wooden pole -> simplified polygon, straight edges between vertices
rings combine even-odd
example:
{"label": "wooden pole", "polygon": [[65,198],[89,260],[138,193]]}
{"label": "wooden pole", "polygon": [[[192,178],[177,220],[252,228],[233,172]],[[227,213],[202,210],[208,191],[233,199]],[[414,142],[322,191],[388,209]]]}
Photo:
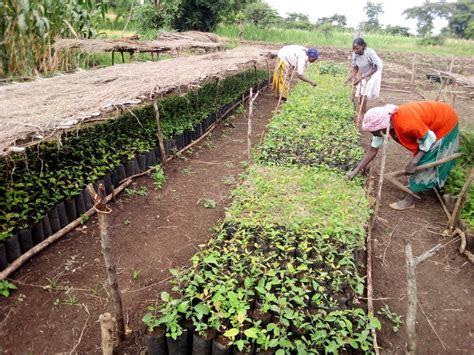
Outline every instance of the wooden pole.
{"label": "wooden pole", "polygon": [[384,173],[386,160],[388,142],[389,132],[389,128],[387,128],[385,134],[383,135],[384,137],[384,141],[382,151],[382,156],[380,169],[379,174],[379,179],[377,188],[377,192],[376,201],[374,209],[373,218],[371,224],[371,229],[377,218],[378,212],[380,207],[382,190],[384,177]]}
{"label": "wooden pole", "polygon": [[[415,170],[416,172],[427,169],[432,168],[450,161],[458,158],[462,156],[464,154],[462,153],[456,153],[441,159],[437,161],[417,166],[416,166]],[[397,177],[405,174],[405,170],[400,170],[398,171],[392,172],[385,174],[385,177]]]}
{"label": "wooden pole", "polygon": [[163,166],[165,167],[167,163],[166,151],[165,150],[163,136],[161,128],[160,119],[160,115],[158,107],[157,100],[154,100],[153,103],[154,111],[155,109],[157,128],[157,136],[159,144],[162,160]]}
{"label": "wooden pole", "polygon": [[101,341],[102,351],[103,355],[113,355],[113,319],[110,313],[104,313],[99,316],[99,320],[101,329],[101,335],[102,343]]}
{"label": "wooden pole", "polygon": [[96,194],[91,184],[86,187],[97,209],[101,240],[101,247],[109,282],[111,289],[111,293],[116,322],[117,322],[117,333],[119,341],[123,341],[125,338],[125,327],[121,295],[119,287],[115,261],[113,259],[111,249],[111,243],[109,231],[111,209],[106,206],[105,189],[104,184],[99,184],[98,193]]}
{"label": "wooden pole", "polygon": [[416,275],[416,267],[412,252],[411,242],[409,240],[405,242],[406,269],[407,285],[407,299],[408,303],[406,315],[406,323],[407,345],[407,354],[416,354],[416,322],[417,300]]}
{"label": "wooden pole", "polygon": [[456,202],[454,209],[448,222],[448,229],[451,234],[458,223],[460,213],[464,205],[467,195],[467,193],[471,184],[474,179],[474,168],[471,168],[468,176],[463,186]]}
{"label": "wooden pole", "polygon": [[415,81],[416,63],[416,54],[413,55],[412,66],[412,71],[410,85],[411,83],[412,90],[415,86]]}

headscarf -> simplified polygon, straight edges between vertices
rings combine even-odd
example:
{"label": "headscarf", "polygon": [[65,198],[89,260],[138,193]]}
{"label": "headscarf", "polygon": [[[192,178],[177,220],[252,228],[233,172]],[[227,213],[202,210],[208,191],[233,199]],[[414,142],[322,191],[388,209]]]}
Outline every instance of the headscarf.
{"label": "headscarf", "polygon": [[309,48],[306,53],[307,53],[307,54],[309,58],[313,58],[317,59],[319,57],[319,53],[317,49],[315,48]]}
{"label": "headscarf", "polygon": [[362,130],[372,132],[382,129],[387,129],[390,125],[390,119],[391,115],[398,109],[398,106],[391,104],[386,104],[388,105],[373,108],[367,111],[364,117],[362,125]]}

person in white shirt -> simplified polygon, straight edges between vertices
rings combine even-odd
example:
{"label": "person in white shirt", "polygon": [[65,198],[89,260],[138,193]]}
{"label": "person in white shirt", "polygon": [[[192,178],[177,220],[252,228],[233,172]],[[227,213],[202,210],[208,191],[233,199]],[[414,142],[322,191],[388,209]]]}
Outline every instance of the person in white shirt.
{"label": "person in white shirt", "polygon": [[308,63],[312,63],[318,59],[319,53],[316,48],[307,48],[297,45],[289,45],[281,48],[278,53],[279,62],[275,69],[272,86],[273,90],[276,90],[285,100],[288,95],[289,83],[293,71],[289,69],[294,69],[294,72],[299,79],[308,83],[313,86],[317,86],[316,82],[308,78],[304,74],[305,70]]}
{"label": "person in white shirt", "polygon": [[375,98],[379,97],[380,92],[383,64],[382,60],[372,48],[368,48],[366,42],[361,38],[355,38],[353,42],[352,68],[346,81],[348,84],[359,72],[361,76],[354,81],[356,88],[355,96],[360,98],[360,110],[356,121],[358,125],[366,113],[367,105],[367,99]]}

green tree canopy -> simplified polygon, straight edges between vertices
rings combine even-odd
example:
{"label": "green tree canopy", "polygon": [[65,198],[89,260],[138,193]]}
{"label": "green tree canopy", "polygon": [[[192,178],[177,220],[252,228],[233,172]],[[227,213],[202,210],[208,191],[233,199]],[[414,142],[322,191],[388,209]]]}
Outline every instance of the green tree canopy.
{"label": "green tree canopy", "polygon": [[274,23],[278,19],[277,11],[271,7],[271,6],[264,2],[254,2],[256,3],[251,3],[246,6],[243,12],[244,13],[246,22],[251,23],[257,25],[261,27],[266,27]]}
{"label": "green tree canopy", "polygon": [[364,8],[367,17],[367,21],[361,23],[359,26],[363,31],[372,32],[378,31],[382,28],[379,21],[379,16],[384,12],[382,3],[374,3],[369,0]]}
{"label": "green tree canopy", "polygon": [[426,0],[422,6],[417,6],[410,8],[406,9],[403,13],[407,19],[417,19],[417,31],[418,35],[423,36],[431,35],[432,31],[434,27],[433,22],[436,17],[447,17],[449,10],[448,5],[444,2],[430,3],[430,1]]}

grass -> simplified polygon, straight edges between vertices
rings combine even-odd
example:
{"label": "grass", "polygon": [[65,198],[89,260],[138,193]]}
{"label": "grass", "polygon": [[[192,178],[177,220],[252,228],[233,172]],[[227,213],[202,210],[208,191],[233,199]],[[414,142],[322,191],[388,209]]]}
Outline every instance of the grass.
{"label": "grass", "polygon": [[[291,29],[279,29],[275,28],[267,29],[262,29],[252,25],[248,25],[245,30],[244,35],[244,40],[264,41],[279,44],[312,44],[316,46],[343,47],[350,48],[353,40],[352,33],[346,32],[335,31],[327,35],[322,32]],[[466,56],[474,56],[474,41],[448,38],[443,46],[420,46],[418,43],[419,38],[415,37],[409,37],[395,36],[383,34],[374,34],[368,33],[364,37],[370,47],[380,50],[385,50],[405,52],[412,52],[428,54],[436,54]],[[219,26],[216,31],[217,35],[238,39],[239,37],[239,30],[237,26]]]}

